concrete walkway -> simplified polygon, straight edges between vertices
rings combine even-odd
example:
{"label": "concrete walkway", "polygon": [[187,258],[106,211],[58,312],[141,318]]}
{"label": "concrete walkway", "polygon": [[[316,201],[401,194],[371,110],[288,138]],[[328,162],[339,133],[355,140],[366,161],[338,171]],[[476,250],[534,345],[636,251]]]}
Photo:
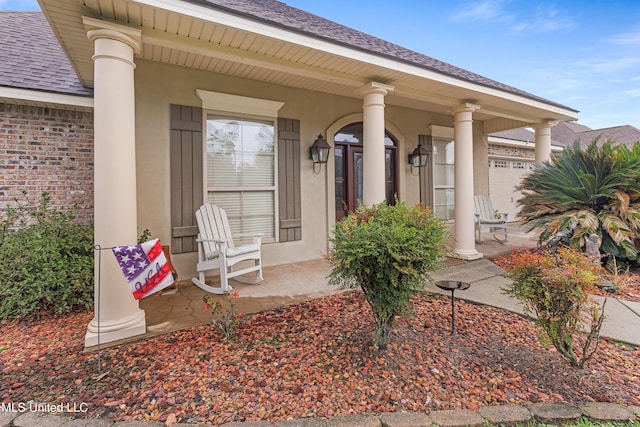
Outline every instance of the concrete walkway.
{"label": "concrete walkway", "polygon": [[[432,277],[436,280],[454,280],[467,282],[471,284],[470,289],[454,291],[455,298],[480,304],[492,306],[523,314],[523,306],[518,300],[503,293],[502,289],[510,285],[509,279],[505,277],[505,271],[488,260],[481,259],[451,266],[445,270],[433,273]],[[601,331],[601,336],[627,343],[640,347],[640,303],[621,300],[608,297],[605,309],[605,319]],[[429,285],[428,290],[435,293],[451,296],[451,292],[442,290],[433,285]],[[598,296],[593,297],[601,305],[605,298]]]}

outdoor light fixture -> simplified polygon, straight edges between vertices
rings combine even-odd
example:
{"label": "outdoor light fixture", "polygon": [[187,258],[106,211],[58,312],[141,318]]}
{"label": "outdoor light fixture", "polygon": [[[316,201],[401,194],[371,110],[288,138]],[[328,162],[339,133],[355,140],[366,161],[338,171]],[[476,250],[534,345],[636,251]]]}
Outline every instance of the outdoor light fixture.
{"label": "outdoor light fixture", "polygon": [[408,161],[411,166],[413,172],[413,168],[422,168],[426,166],[429,156],[429,151],[424,148],[420,142],[411,154],[408,155]]}
{"label": "outdoor light fixture", "polygon": [[[315,174],[320,173],[321,165],[327,163],[329,156],[330,149],[331,147],[323,136],[320,133],[310,148],[310,157],[313,162],[313,170]],[[316,173],[316,164],[320,164],[320,167]]]}

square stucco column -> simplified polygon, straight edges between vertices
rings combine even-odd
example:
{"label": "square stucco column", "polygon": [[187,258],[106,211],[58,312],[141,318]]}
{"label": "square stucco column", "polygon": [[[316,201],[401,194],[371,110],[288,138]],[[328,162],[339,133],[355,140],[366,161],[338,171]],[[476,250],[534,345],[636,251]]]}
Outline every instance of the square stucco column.
{"label": "square stucco column", "polygon": [[483,254],[478,252],[475,246],[474,203],[474,189],[473,142],[473,125],[472,114],[479,106],[466,103],[453,110],[454,116],[454,150],[455,210],[455,251],[462,259],[469,260],[482,258]]}
{"label": "square stucco column", "polygon": [[372,82],[359,90],[359,94],[363,96],[363,202],[367,205],[380,203],[386,200],[385,175],[385,128],[384,97],[395,88],[383,84]]}
{"label": "square stucco column", "polygon": [[94,162],[94,242],[106,250],[96,251],[95,274],[95,318],[90,322],[85,338],[85,346],[88,347],[146,333],[145,315],[134,298],[110,248],[114,246],[135,244],[137,240],[137,209],[135,135],[134,53],[140,49],[140,31],[87,17],[83,21],[89,38],[94,44]]}
{"label": "square stucco column", "polygon": [[535,163],[539,165],[550,160],[551,158],[551,128],[557,123],[553,122],[546,122],[533,126],[535,133]]}

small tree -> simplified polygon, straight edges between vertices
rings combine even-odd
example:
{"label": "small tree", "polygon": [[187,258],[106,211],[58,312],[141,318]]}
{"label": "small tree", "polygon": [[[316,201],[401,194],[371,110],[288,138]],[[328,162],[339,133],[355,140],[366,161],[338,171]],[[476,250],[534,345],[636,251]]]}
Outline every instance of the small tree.
{"label": "small tree", "polygon": [[[589,297],[595,285],[601,280],[600,273],[601,267],[575,248],[560,247],[555,250],[538,250],[517,252],[511,256],[509,264],[505,268],[513,282],[504,292],[521,300],[524,304],[525,311],[535,313],[537,325],[545,335],[540,335],[543,341],[551,342],[558,352],[569,361],[571,365],[580,367],[596,353],[599,342],[599,334],[604,318],[604,302],[601,308]],[[577,354],[574,343],[580,343],[582,349]],[[583,327],[587,328],[587,335],[581,334]]]}
{"label": "small tree", "polygon": [[427,208],[419,206],[410,207],[405,203],[397,203],[394,207],[384,203],[370,207],[362,206],[335,225],[335,236],[331,239],[332,247],[329,259],[332,269],[329,280],[330,284],[352,289],[361,288],[371,308],[378,328],[372,343],[377,349],[386,343],[396,315],[409,315],[412,311],[410,297],[423,289],[426,281],[431,279],[427,273],[441,267],[440,261],[444,255],[444,241],[448,235],[443,220],[436,218]]}

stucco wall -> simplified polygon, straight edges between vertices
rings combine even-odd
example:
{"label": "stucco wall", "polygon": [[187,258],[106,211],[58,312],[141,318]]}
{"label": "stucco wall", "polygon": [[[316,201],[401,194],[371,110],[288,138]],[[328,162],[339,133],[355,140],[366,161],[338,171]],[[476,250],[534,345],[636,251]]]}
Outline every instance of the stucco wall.
{"label": "stucco wall", "polygon": [[[344,97],[274,85],[158,63],[139,60],[135,71],[136,85],[136,133],[138,177],[138,226],[140,230],[148,228],[163,241],[170,242],[169,144],[169,104],[200,106],[202,102],[196,94],[196,89],[284,102],[278,117],[300,120],[301,134],[302,241],[263,244],[263,259],[265,266],[320,258],[325,254],[332,225],[333,199],[327,196],[332,190],[334,181],[332,165],[328,165],[316,176],[312,170],[312,164],[308,157],[308,148],[319,133],[325,134],[333,125],[348,116],[356,117],[362,114],[362,100],[354,97]],[[452,126],[454,118],[411,109],[387,106],[385,112],[387,126],[399,139],[397,168],[400,199],[416,204],[419,200],[418,177],[412,175],[406,156],[417,146],[419,134],[429,134],[429,125]],[[196,254],[180,254],[172,257],[182,277],[194,274]],[[486,146],[477,154],[486,158]]]}
{"label": "stucco wall", "polygon": [[[343,123],[362,116],[362,100],[355,97],[344,97],[285,87],[147,61],[136,61],[136,153],[139,233],[147,227],[164,242],[170,242],[169,144],[169,104],[201,106],[201,101],[194,92],[198,89],[284,102],[279,117],[301,120],[301,168],[303,237],[301,241],[265,244],[263,248],[265,266],[321,258],[325,253],[333,224],[333,164],[329,164],[317,175],[313,173],[307,150],[319,133],[333,132]],[[35,199],[42,190],[51,192],[54,207],[64,208],[78,204],[78,220],[86,224],[93,221],[93,113],[5,104],[0,104],[0,205],[10,201],[25,188]],[[397,161],[399,198],[413,204],[419,201],[418,177],[411,174],[411,169],[406,160],[407,156],[416,147],[419,134],[429,134],[430,125],[453,127],[453,117],[388,105],[385,114],[387,128],[398,138]],[[476,192],[483,192],[486,186],[488,146],[479,121],[474,126],[474,179]],[[195,273],[195,254],[173,255],[173,260],[183,278]]]}
{"label": "stucco wall", "polygon": [[13,202],[15,197],[21,197],[21,190],[27,190],[29,201],[35,204],[43,190],[51,193],[51,206],[56,209],[65,210],[77,205],[76,221],[89,225],[93,220],[93,112],[87,112],[0,103],[0,207]]}

